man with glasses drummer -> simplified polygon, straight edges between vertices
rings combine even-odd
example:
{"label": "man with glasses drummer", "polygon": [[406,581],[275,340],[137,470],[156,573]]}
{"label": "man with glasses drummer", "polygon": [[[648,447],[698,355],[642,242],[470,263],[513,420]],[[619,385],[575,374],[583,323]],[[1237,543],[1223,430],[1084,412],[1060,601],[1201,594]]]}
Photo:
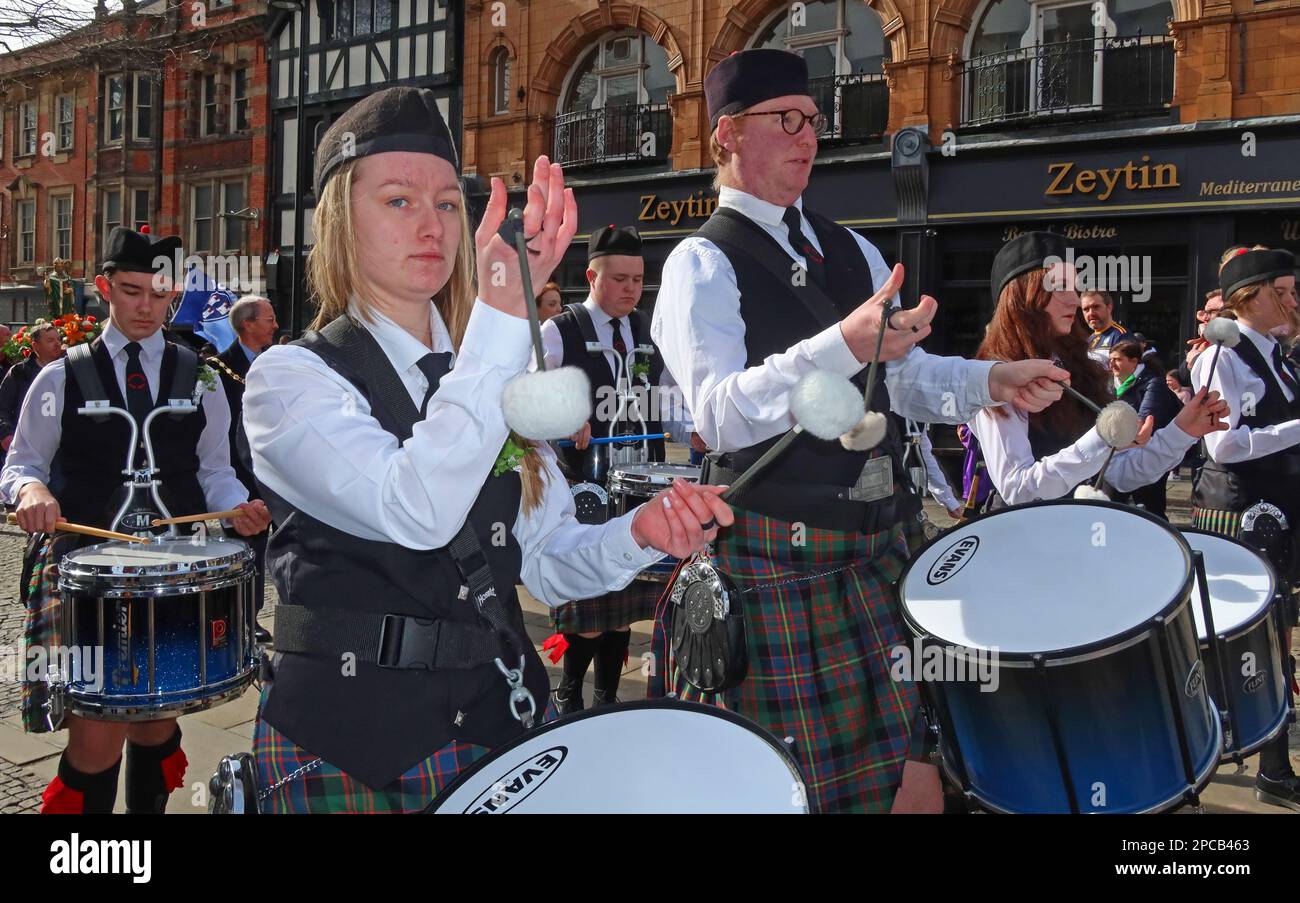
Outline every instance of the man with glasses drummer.
{"label": "man with glasses drummer", "polygon": [[[17,523],[31,535],[21,592],[28,609],[26,637],[28,647],[51,648],[72,639],[59,637],[58,558],[88,542],[66,543],[71,534],[55,532],[61,520],[105,529],[120,528],[110,522],[123,499],[123,462],[127,459],[130,430],[119,416],[90,417],[79,413],[91,389],[66,357],[41,370],[28,393],[0,480],[0,498],[16,507]],[[195,353],[163,339],[162,324],[179,287],[170,270],[180,248],[179,237],[158,240],[119,226],[110,233],[96,287],[110,305],[110,322],[89,348],[89,358],[112,405],[129,411],[138,425],[179,390],[173,378],[182,367],[197,373],[183,358]],[[170,793],[182,785],[186,763],[176,718],[109,722],[67,713],[68,741],[55,777],[43,794],[42,813],[111,813],[115,804],[123,747],[126,743],[126,811],[162,813]],[[230,465],[228,446],[229,409],[219,383],[214,380],[195,413],[154,418],[150,432],[162,494],[173,516],[239,508],[243,513],[230,522],[241,536],[257,535],[269,525],[269,513],[261,501],[252,502]],[[24,685],[23,722],[28,731],[57,730],[43,681]],[[62,479],[51,483],[50,472],[56,464]],[[142,440],[135,465],[144,465]]]}
{"label": "man with glasses drummer", "polygon": [[[650,339],[648,319],[637,307],[642,295],[645,269],[641,237],[635,228],[610,225],[594,230],[589,239],[587,279],[591,290],[584,303],[571,305],[544,323],[541,330],[548,369],[570,364],[584,370],[591,386],[591,417],[571,439],[573,445],[559,449],[569,478],[604,484],[610,464],[663,462],[666,454],[663,438],[626,443],[592,444],[591,440],[616,435],[656,434],[681,428],[672,419],[672,384],[664,382],[663,361]],[[593,707],[613,703],[627,655],[631,623],[651,619],[663,584],[637,579],[625,589],[593,599],[570,602],[551,610],[556,635],[546,642],[553,658],[563,655],[563,676],[553,695],[560,715],[584,709],[583,684],[586,671],[594,662]],[[632,353],[638,348],[648,348],[648,353]]]}
{"label": "man with glasses drummer", "polygon": [[[678,244],[665,263],[651,331],[704,442],[710,447],[701,482],[729,485],[795,424],[789,404],[791,389],[815,368],[839,373],[863,387],[885,312],[903,278],[867,240],[808,209],[803,200],[826,119],[810,95],[807,67],[801,56],[777,49],[739,51],[718,63],[704,79],[713,157],[718,166],[719,208],[699,232]],[[715,696],[690,684],[671,663],[659,665],[651,693],[675,692],[679,698],[724,704],[787,741],[803,769],[809,802],[819,811],[937,811],[943,807],[938,772],[934,765],[908,759],[920,704],[914,684],[891,679],[889,651],[910,641],[901,619],[894,586],[907,559],[900,518],[908,503],[901,437],[893,424],[877,449],[855,452],[804,433],[759,477],[731,500],[737,519],[716,541],[711,561],[740,588],[747,634],[748,674],[738,685]],[[916,309],[893,312],[883,338],[884,381],[872,393],[871,408],[926,422],[962,423],[983,406],[1011,402],[1040,409],[1062,394],[1047,378],[1065,376],[1043,360],[998,364],[929,356],[913,347],[928,335],[937,303],[926,297]],[[666,653],[665,624],[656,623],[656,650]]]}

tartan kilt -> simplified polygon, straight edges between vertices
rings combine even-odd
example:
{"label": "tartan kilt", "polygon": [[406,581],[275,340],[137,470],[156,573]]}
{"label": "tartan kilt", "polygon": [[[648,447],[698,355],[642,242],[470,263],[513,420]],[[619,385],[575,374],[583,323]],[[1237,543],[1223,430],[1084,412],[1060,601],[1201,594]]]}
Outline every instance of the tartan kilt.
{"label": "tartan kilt", "polygon": [[746,621],[749,669],[742,684],[715,697],[690,687],[671,661],[671,603],[663,602],[655,626],[655,651],[665,666],[652,675],[649,696],[674,692],[680,699],[717,704],[752,720],[780,739],[793,738],[792,752],[802,768],[809,802],[817,812],[888,812],[898,788],[909,744],[912,721],[920,701],[915,685],[891,680],[889,650],[909,641],[894,587],[908,557],[902,527],[874,534],[851,533],[807,527],[802,530],[802,544],[796,544],[792,524],[736,508],[736,524],[720,533],[712,559],[730,576],[741,593]]}
{"label": "tartan kilt", "polygon": [[45,715],[49,688],[43,680],[27,680],[28,651],[34,648],[52,649],[64,645],[65,639],[61,635],[61,605],[59,591],[59,559],[85,542],[71,533],[30,539],[24,568],[25,586],[20,587],[20,595],[25,606],[23,673],[20,713],[25,732],[43,733],[52,731]]}
{"label": "tartan kilt", "polygon": [[627,627],[637,622],[654,620],[657,601],[667,587],[667,583],[635,579],[626,588],[590,599],[569,602],[551,610],[552,625],[556,633],[578,633],[601,632]]}
{"label": "tartan kilt", "polygon": [[[272,686],[262,689],[253,740],[259,812],[263,814],[419,814],[465,769],[490,752],[489,747],[453,740],[380,790],[373,790],[340,769],[298,746],[262,719],[260,713]],[[558,716],[553,704],[548,704],[543,721],[552,721]]]}

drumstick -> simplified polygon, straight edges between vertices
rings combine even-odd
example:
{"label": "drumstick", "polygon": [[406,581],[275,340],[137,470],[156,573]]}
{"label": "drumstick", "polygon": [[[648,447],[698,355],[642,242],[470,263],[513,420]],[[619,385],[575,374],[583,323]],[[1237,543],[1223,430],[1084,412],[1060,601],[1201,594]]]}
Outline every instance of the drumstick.
{"label": "drumstick", "polygon": [[233,509],[225,511],[212,512],[162,519],[152,519],[152,526],[160,526],[191,523],[209,520],[223,520],[239,516],[245,513],[242,509]]}
{"label": "drumstick", "polygon": [[[671,434],[663,433],[655,433],[651,434],[629,435],[595,438],[589,439],[589,445],[608,444],[621,442],[664,439],[671,439]],[[556,440],[556,445],[562,447],[572,447],[575,443],[570,439]]]}
{"label": "drumstick", "polygon": [[[150,540],[131,535],[68,522],[58,522],[55,526],[55,530],[101,538],[134,543],[149,544]],[[11,525],[18,525],[18,520],[16,514],[11,513],[7,515],[6,522]]]}
{"label": "drumstick", "polygon": [[1057,381],[1056,383],[1096,414],[1101,414],[1102,408],[1093,401],[1082,394],[1064,381]]}

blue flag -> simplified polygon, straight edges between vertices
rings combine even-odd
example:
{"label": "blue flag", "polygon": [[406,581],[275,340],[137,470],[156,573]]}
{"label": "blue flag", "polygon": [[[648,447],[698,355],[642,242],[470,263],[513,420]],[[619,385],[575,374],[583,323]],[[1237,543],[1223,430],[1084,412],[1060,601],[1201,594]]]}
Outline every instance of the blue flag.
{"label": "blue flag", "polygon": [[238,298],[234,293],[214,281],[199,269],[192,267],[187,274],[184,293],[172,322],[176,325],[192,324],[194,333],[210,342],[219,352],[223,352],[235,342],[236,335],[229,322],[229,310]]}

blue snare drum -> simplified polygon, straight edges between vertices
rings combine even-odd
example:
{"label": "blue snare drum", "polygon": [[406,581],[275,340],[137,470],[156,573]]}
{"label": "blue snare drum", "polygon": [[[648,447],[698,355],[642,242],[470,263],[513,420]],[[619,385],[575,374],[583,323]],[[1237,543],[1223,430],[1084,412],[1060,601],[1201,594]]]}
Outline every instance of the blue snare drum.
{"label": "blue snare drum", "polygon": [[[616,516],[621,516],[671,486],[673,480],[679,478],[692,483],[698,483],[701,468],[697,466],[665,463],[619,465],[611,468],[609,476],[609,490]],[[668,556],[638,574],[636,579],[667,583],[680,560]]]}
{"label": "blue snare drum", "polygon": [[1224,759],[1239,763],[1285,729],[1290,711],[1290,700],[1281,650],[1280,610],[1276,603],[1276,586],[1271,566],[1263,556],[1250,547],[1224,536],[1186,528],[1182,533],[1193,550],[1203,553],[1210,612],[1216,640],[1211,648],[1199,594],[1195,600],[1194,613],[1210,692],[1226,711]]}
{"label": "blue snare drum", "polygon": [[196,542],[189,539],[164,539],[145,544],[107,542],[68,553],[60,562],[60,587],[64,634],[73,646],[103,648],[102,669],[82,669],[64,686],[66,707],[79,715],[106,720],[150,720],[204,709],[240,695],[253,678],[257,660],[253,638],[255,555],[244,541],[222,538]]}
{"label": "blue snare drum", "polygon": [[937,712],[943,765],[971,802],[991,811],[1025,813],[1136,813],[1166,810],[1196,799],[1218,764],[1223,735],[1217,711],[1209,696],[1196,638],[1191,551],[1181,535],[1147,513],[1111,504],[1057,500],[1003,509],[951,530],[919,552],[901,579],[901,599],[905,618],[916,637],[909,654],[913,674]]}

